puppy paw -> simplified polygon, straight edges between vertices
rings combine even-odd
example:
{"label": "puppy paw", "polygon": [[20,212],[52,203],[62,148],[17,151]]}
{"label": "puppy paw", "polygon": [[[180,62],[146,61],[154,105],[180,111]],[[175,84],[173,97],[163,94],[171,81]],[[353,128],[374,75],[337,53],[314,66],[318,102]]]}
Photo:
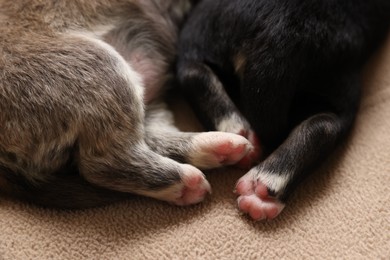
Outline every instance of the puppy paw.
{"label": "puppy paw", "polygon": [[252,219],[258,221],[266,219],[273,219],[278,216],[283,209],[285,204],[279,202],[275,199],[264,199],[259,197],[254,194],[247,196],[240,196],[237,200],[239,209],[244,213],[248,214]]}
{"label": "puppy paw", "polygon": [[266,184],[256,177],[254,170],[251,170],[237,182],[235,191],[239,196],[237,200],[239,209],[244,213],[248,214],[252,219],[256,220],[273,219],[278,216],[283,209],[285,205],[277,199],[271,196],[269,189]]}
{"label": "puppy paw", "polygon": [[139,194],[154,198],[160,200],[166,201],[172,204],[180,206],[184,206],[198,203],[204,200],[208,193],[211,193],[211,187],[209,183],[206,179],[203,173],[198,169],[190,165],[184,164],[180,164],[180,178],[176,183],[172,184],[167,187],[157,190],[140,191]]}
{"label": "puppy paw", "polygon": [[211,192],[211,187],[209,183],[206,179],[204,175],[197,169],[189,165],[183,165],[185,170],[185,171],[182,177],[182,186],[180,189],[180,193],[178,197],[173,201],[174,204],[182,206],[187,205],[195,204],[203,201],[207,194]]}
{"label": "puppy paw", "polygon": [[204,200],[208,193],[211,193],[211,187],[209,183],[202,172],[196,168],[190,165],[182,164],[181,166],[182,170],[181,177],[180,181],[176,184],[170,186],[170,187],[163,190],[159,191],[157,196],[153,196],[158,199],[164,200],[176,205],[183,206],[194,204],[196,204]]}
{"label": "puppy paw", "polygon": [[252,144],[253,148],[251,151],[247,153],[247,155],[242,158],[237,164],[237,166],[243,169],[248,169],[254,165],[255,163],[259,162],[262,155],[261,150],[260,143],[259,139],[256,134],[253,130],[240,130],[238,134],[244,137]]}
{"label": "puppy paw", "polygon": [[249,124],[241,114],[237,113],[233,113],[226,116],[225,118],[221,119],[217,126],[217,130],[224,132],[233,133],[245,137],[252,145],[253,149],[244,156],[237,164],[237,166],[244,169],[248,169],[260,160],[262,153],[259,139],[256,134],[251,128]]}
{"label": "puppy paw", "polygon": [[253,152],[253,147],[248,140],[241,136],[235,134],[220,132],[205,132],[207,133],[202,133],[194,137],[192,144],[193,145],[190,157],[190,163],[202,169],[208,169],[215,168],[227,165],[232,165],[237,163],[245,157],[249,153]]}

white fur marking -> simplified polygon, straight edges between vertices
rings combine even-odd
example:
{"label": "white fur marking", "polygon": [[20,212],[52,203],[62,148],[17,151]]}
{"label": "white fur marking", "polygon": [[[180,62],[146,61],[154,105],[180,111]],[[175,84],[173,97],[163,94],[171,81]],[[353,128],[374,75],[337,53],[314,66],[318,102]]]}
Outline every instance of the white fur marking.
{"label": "white fur marking", "polygon": [[232,113],[221,120],[217,126],[217,130],[220,131],[234,133],[238,134],[241,130],[248,130],[250,125],[243,121],[241,116],[236,114],[237,113]]}
{"label": "white fur marking", "polygon": [[278,192],[286,188],[287,185],[289,180],[290,179],[289,174],[283,174],[281,175],[277,173],[273,173],[265,171],[259,170],[254,176],[263,183],[269,188],[274,191]]}
{"label": "white fur marking", "polygon": [[154,131],[152,132],[157,132],[162,130],[162,129],[165,131],[176,132],[180,130],[178,128],[174,126],[174,117],[172,112],[170,111],[165,103],[159,102],[161,103],[153,103],[147,106],[146,117],[146,124],[148,129]]}

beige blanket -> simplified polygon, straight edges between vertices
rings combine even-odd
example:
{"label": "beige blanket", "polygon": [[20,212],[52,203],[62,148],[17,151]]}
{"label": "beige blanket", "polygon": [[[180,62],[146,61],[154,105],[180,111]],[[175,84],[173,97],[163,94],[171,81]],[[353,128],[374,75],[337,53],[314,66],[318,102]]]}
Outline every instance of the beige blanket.
{"label": "beige blanket", "polygon": [[[338,150],[323,167],[301,185],[282,214],[275,221],[255,223],[237,211],[235,197],[232,192],[235,182],[243,173],[234,169],[222,169],[207,173],[214,193],[202,204],[190,207],[180,208],[147,198],[137,198],[121,203],[97,209],[69,212],[39,209],[33,206],[0,198],[0,259],[275,259],[390,259],[390,37],[387,42],[367,66],[364,78],[364,96],[352,135],[343,147]],[[194,119],[188,117],[189,111],[179,109],[176,119],[183,130],[200,129]],[[187,107],[181,103],[175,103],[176,108]]]}

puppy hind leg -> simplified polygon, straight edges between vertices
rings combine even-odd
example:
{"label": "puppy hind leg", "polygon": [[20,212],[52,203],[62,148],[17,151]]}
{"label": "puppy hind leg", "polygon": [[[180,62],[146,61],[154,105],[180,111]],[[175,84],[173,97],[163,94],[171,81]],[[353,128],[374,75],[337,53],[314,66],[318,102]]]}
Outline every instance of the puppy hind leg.
{"label": "puppy hind leg", "polygon": [[247,121],[242,115],[228,95],[222,83],[212,70],[205,64],[193,62],[180,62],[178,68],[178,76],[180,85],[196,113],[202,122],[210,129],[242,135],[248,139],[252,144],[254,148],[251,153],[249,153],[240,161],[239,165],[248,169],[250,165],[259,158],[261,153],[260,149],[259,140]]}
{"label": "puppy hind leg", "polygon": [[[124,193],[133,193],[171,202],[178,205],[185,205],[200,202],[210,190],[210,186],[201,171],[192,166],[179,163],[154,152],[145,144],[144,111],[142,88],[138,75],[112,47],[105,43],[88,35],[75,33],[73,37],[77,38],[78,47],[75,51],[86,52],[90,55],[80,55],[76,57],[93,57],[95,60],[89,60],[76,66],[69,65],[68,71],[78,71],[80,66],[85,70],[100,73],[90,73],[88,80],[80,79],[83,86],[93,86],[78,89],[81,93],[74,98],[72,102],[77,103],[78,121],[74,124],[79,128],[75,146],[77,150],[74,156],[78,171],[83,178],[94,185],[102,188]],[[95,102],[84,102],[90,100]]]}
{"label": "puppy hind leg", "polygon": [[253,150],[252,145],[246,139],[241,136],[229,133],[221,132],[206,132],[202,133],[186,132],[179,131],[174,125],[173,114],[169,111],[164,103],[155,103],[148,106],[146,114],[146,142],[153,150],[160,154],[171,158],[177,161],[190,164],[202,169],[208,169],[235,164]]}
{"label": "puppy hind leg", "polygon": [[133,193],[150,197],[170,202],[179,205],[185,205],[197,203],[203,200],[204,198],[211,189],[209,184],[200,170],[192,166],[178,163],[170,159],[157,154],[150,150],[150,148],[140,140],[136,143],[125,142],[121,139],[120,143],[111,139],[107,141],[113,146],[106,146],[107,151],[104,155],[86,152],[96,147],[90,147],[86,149],[80,146],[79,166],[80,174],[89,182],[100,187],[125,193]]}

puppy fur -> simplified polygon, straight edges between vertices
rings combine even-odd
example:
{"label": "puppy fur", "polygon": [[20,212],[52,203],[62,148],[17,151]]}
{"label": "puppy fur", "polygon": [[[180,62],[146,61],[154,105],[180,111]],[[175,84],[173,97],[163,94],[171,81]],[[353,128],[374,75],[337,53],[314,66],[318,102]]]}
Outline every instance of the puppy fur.
{"label": "puppy fur", "polygon": [[[181,88],[187,96],[202,122],[211,130],[225,131],[245,135],[258,149],[246,157],[244,164],[255,161],[255,165],[237,184],[238,203],[240,209],[255,219],[275,218],[283,208],[285,202],[298,183],[324,160],[346,136],[353,123],[359,103],[360,91],[360,72],[366,61],[387,34],[390,21],[390,2],[386,0],[347,0],[343,1],[323,0],[274,0],[203,0],[195,7],[181,33],[179,48],[178,76]],[[262,155],[260,163],[254,160]]]}
{"label": "puppy fur", "polygon": [[173,125],[173,118],[160,99],[172,76],[171,69],[175,58],[177,34],[183,18],[190,7],[190,2],[182,0],[54,0],[0,0],[0,190],[3,194],[51,207],[70,208],[82,208],[95,206],[126,198],[131,194],[143,195],[167,201],[179,205],[186,205],[200,202],[210,190],[210,185],[197,167],[208,169],[236,163],[250,151],[252,146],[245,138],[232,134],[216,132],[204,133],[181,133]]}

